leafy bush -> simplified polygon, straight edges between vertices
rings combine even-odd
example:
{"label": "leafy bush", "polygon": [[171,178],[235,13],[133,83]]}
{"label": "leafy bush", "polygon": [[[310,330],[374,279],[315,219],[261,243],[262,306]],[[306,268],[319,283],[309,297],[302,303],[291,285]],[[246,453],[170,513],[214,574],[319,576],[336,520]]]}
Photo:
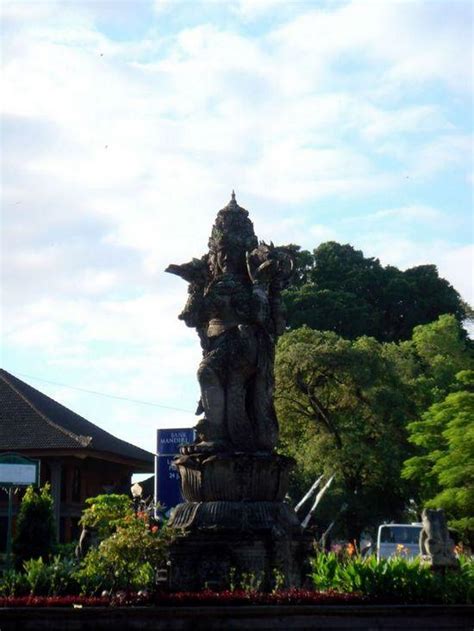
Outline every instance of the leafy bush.
{"label": "leafy bush", "polygon": [[49,588],[48,595],[57,596],[68,594],[77,594],[79,591],[79,584],[76,577],[77,565],[76,559],[72,557],[62,557],[56,554],[53,558],[49,566]]}
{"label": "leafy bush", "polygon": [[126,518],[133,516],[133,508],[131,500],[127,495],[111,494],[98,495],[98,496],[86,499],[87,508],[83,512],[82,516],[79,523],[83,527],[96,531],[99,539],[105,539],[114,533],[117,527],[123,523]]}
{"label": "leafy bush", "polygon": [[[46,554],[46,550],[43,546],[35,556],[31,556],[35,547],[30,547],[26,558],[23,558],[22,570],[5,572],[0,577],[0,597],[9,598],[21,597],[29,593],[30,597],[54,597],[66,594],[97,594],[103,591],[136,590],[156,586],[157,571],[166,563],[169,545],[174,537],[172,531],[155,523],[148,512],[134,513],[131,502],[126,495],[103,495],[87,500],[88,505],[81,519],[82,525],[95,531],[101,541],[98,547],[91,548],[80,563],[70,554],[71,547],[61,546],[67,556]],[[49,489],[45,487],[39,495],[29,488],[24,500],[23,517],[32,513],[31,507],[51,508]],[[17,560],[21,559],[19,546]],[[48,552],[54,550],[51,544]],[[36,531],[31,531],[32,539]],[[22,549],[25,555],[26,546]]]}
{"label": "leafy bush", "polygon": [[410,604],[423,603],[436,603],[449,604],[474,602],[474,561],[466,557],[461,559],[459,571],[448,571],[444,574],[433,572],[429,565],[417,559],[408,559],[401,557],[395,557],[378,561],[374,556],[363,558],[359,556],[341,558],[332,552],[325,554],[318,554],[312,561],[312,572],[311,577],[316,590],[334,590],[347,593],[359,592],[373,601],[393,602]]}
{"label": "leafy bush", "polygon": [[24,562],[24,575],[31,595],[41,595],[56,596],[66,594],[74,594],[78,592],[79,585],[75,576],[76,564],[74,560],[70,559],[63,559],[58,555],[52,559],[50,563],[45,563],[41,557],[37,559],[31,559]]}
{"label": "leafy bush", "polygon": [[44,562],[42,557],[35,559],[30,559],[23,564],[25,573],[25,577],[30,589],[30,593],[33,595],[46,595],[49,590],[50,577],[49,566]]}
{"label": "leafy bush", "polygon": [[460,572],[447,572],[444,577],[437,577],[440,583],[438,589],[441,594],[445,593],[446,598],[442,601],[450,604],[459,603],[474,604],[474,558],[464,555],[459,557],[460,565]]}
{"label": "leafy bush", "polygon": [[81,564],[80,568],[76,574],[81,587],[81,592],[90,594],[99,593],[103,590],[134,590],[156,586],[156,571],[164,565],[167,559],[169,545],[175,536],[164,526],[160,527],[151,520],[147,513],[139,513],[135,516],[132,512],[118,522],[115,532],[101,542],[98,547],[89,551]]}
{"label": "leafy bush", "polygon": [[29,590],[29,586],[25,576],[23,573],[13,569],[9,569],[2,572],[0,576],[0,597],[7,597],[22,596],[28,594]]}
{"label": "leafy bush", "polygon": [[13,540],[13,551],[15,558],[15,564],[17,568],[21,567],[23,562],[29,559],[43,557],[47,559],[54,551],[56,540],[56,531],[53,510],[53,503],[50,491],[50,485],[46,484],[38,494],[31,485],[27,488],[21,503],[17,520],[15,536]]}
{"label": "leafy bush", "polygon": [[67,543],[58,543],[55,547],[55,554],[60,556],[63,559],[74,559],[76,555],[75,551],[77,544],[77,540]]}

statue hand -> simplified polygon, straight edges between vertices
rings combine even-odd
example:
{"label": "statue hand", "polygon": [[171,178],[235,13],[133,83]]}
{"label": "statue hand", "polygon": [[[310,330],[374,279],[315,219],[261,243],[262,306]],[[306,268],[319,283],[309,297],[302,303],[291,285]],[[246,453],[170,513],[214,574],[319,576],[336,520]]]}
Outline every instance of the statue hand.
{"label": "statue hand", "polygon": [[278,265],[278,261],[274,255],[276,251],[272,243],[268,245],[262,242],[259,246],[250,252],[246,253],[247,268],[249,276],[253,283],[258,284],[268,284],[274,281],[279,272]]}
{"label": "statue hand", "polygon": [[277,272],[277,268],[276,261],[272,260],[267,260],[258,266],[258,267],[253,273],[253,279],[254,283],[259,284],[267,284],[271,282]]}

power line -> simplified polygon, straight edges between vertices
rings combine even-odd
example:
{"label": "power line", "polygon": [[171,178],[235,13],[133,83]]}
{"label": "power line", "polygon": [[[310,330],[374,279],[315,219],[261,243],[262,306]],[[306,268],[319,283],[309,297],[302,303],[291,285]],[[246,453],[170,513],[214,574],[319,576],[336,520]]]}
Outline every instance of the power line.
{"label": "power line", "polygon": [[18,372],[16,374],[20,376],[54,385],[63,387],[99,396],[135,403],[145,405],[176,411],[184,412],[194,414],[193,412],[185,409],[142,400],[131,399],[126,397],[122,397],[117,395],[113,395],[78,387],[33,376]]}

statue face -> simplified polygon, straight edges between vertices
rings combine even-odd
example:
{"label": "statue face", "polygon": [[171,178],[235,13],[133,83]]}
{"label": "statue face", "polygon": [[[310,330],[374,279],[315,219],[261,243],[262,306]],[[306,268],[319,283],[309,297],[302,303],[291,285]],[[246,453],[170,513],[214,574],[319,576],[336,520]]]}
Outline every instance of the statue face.
{"label": "statue face", "polygon": [[239,273],[241,271],[242,265],[245,261],[245,253],[240,252],[238,248],[219,247],[217,251],[216,257],[218,269],[225,274]]}

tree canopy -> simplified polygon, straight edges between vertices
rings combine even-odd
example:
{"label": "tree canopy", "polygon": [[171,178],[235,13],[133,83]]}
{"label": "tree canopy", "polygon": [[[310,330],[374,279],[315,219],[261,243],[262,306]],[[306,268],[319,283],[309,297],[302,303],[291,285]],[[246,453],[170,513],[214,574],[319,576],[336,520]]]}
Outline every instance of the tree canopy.
{"label": "tree canopy", "polygon": [[334,242],[321,243],[312,253],[297,246],[290,246],[295,254],[296,264],[292,285],[285,291],[284,298],[288,313],[288,325],[293,330],[305,324],[313,329],[333,331],[349,339],[354,339],[363,335],[374,337],[380,341],[395,341],[410,339],[414,326],[431,322],[443,314],[453,314],[459,322],[471,315],[471,311],[448,281],[440,277],[435,265],[422,265],[402,271],[392,266],[383,267],[378,258],[364,257],[362,252],[348,244],[344,245]]}
{"label": "tree canopy", "polygon": [[403,483],[400,479],[400,471],[407,448],[405,419],[414,412],[410,398],[391,361],[383,356],[381,343],[366,337],[351,342],[331,332],[322,332],[303,327],[282,337],[277,350],[276,373],[277,394],[276,405],[281,427],[281,450],[297,459],[298,469],[293,482],[292,493],[302,494],[320,473],[337,474],[335,493],[338,503],[347,502],[349,507],[346,516],[346,531],[349,537],[359,536],[361,528],[369,523],[378,523],[403,509]]}
{"label": "tree canopy", "polygon": [[[331,331],[317,331],[305,326],[283,335],[278,344],[276,356],[276,406],[280,424],[281,450],[296,459],[297,467],[293,475],[291,492],[297,500],[320,473],[336,473],[336,483],[318,513],[319,521],[328,524],[344,501],[348,504],[345,535],[358,536],[362,527],[375,526],[385,520],[402,519],[411,497],[421,506],[433,498],[439,499],[450,463],[454,464],[473,416],[467,407],[469,398],[459,385],[456,374],[473,368],[472,350],[455,315],[444,315],[434,322],[415,327],[411,340],[381,343],[372,338],[345,339]],[[460,499],[456,508],[449,511],[451,521],[469,517],[467,502]],[[453,405],[462,406],[462,415],[449,425],[446,415]],[[471,446],[466,442],[462,458],[474,457]],[[413,473],[402,476],[403,463],[407,458]],[[442,423],[436,405],[443,405]],[[453,506],[443,495],[443,506]],[[408,437],[420,433],[419,437],[408,441]]]}
{"label": "tree canopy", "polygon": [[474,370],[466,370],[458,372],[452,392],[441,401],[434,404],[423,414],[422,419],[409,424],[410,441],[419,447],[419,454],[408,459],[405,463],[403,474],[405,478],[417,481],[428,506],[445,508],[450,519],[451,526],[455,527],[467,538],[474,542]]}

